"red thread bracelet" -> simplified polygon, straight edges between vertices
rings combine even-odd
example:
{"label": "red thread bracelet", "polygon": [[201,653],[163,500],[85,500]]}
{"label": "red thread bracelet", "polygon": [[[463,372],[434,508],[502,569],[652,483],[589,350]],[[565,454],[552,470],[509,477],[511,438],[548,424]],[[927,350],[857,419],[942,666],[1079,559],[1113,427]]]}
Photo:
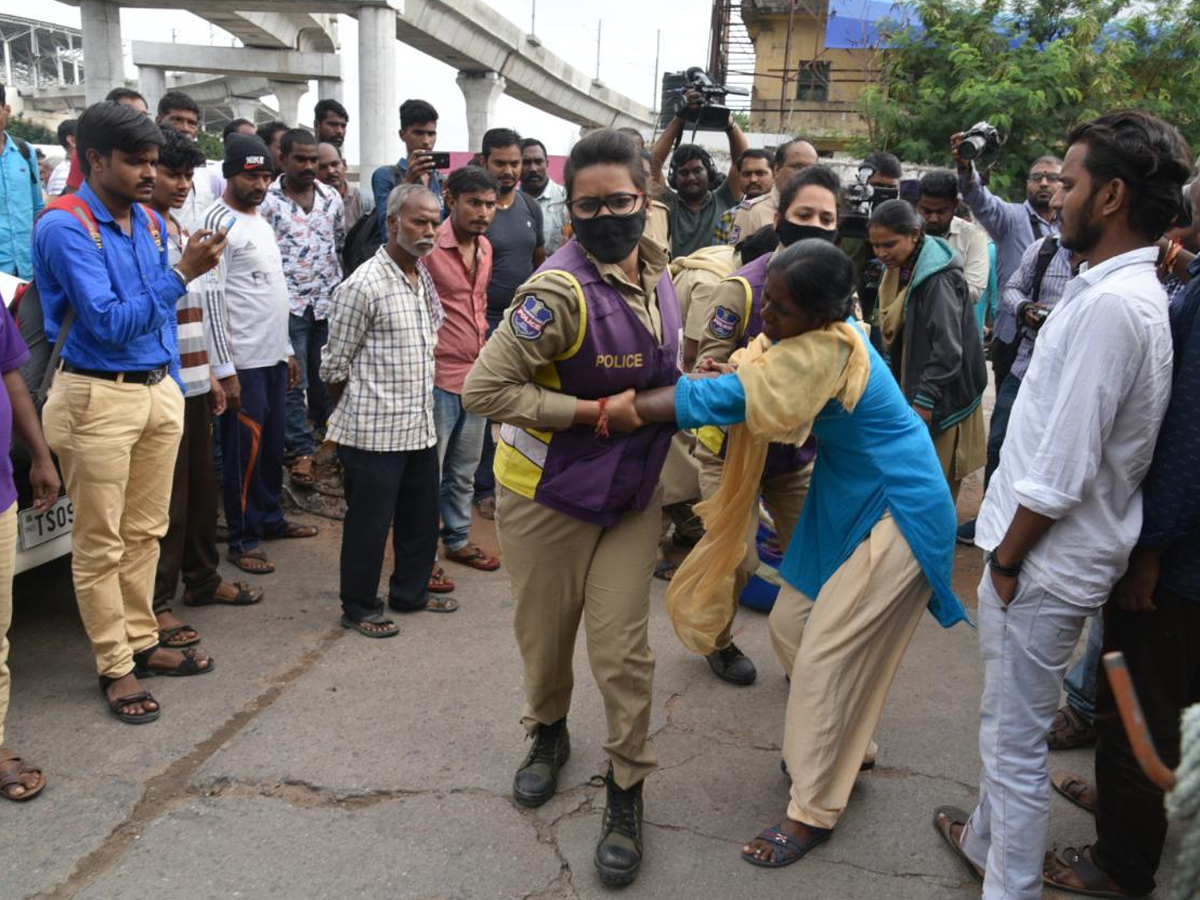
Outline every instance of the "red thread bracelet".
{"label": "red thread bracelet", "polygon": [[597,401],[599,410],[597,422],[595,428],[595,434],[606,439],[610,436],[608,425],[608,419],[607,406],[609,397],[602,397]]}

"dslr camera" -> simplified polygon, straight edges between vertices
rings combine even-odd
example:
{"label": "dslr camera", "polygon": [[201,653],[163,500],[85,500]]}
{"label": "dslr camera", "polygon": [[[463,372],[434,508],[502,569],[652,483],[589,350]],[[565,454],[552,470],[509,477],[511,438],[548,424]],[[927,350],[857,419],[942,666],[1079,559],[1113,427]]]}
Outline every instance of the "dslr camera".
{"label": "dslr camera", "polygon": [[972,126],[965,132],[958,152],[961,159],[966,160],[974,160],[988,153],[997,151],[1000,145],[1000,135],[996,128],[985,121],[980,121]]}
{"label": "dslr camera", "polygon": [[843,188],[841,200],[842,208],[839,218],[839,233],[841,237],[866,240],[868,236],[868,221],[874,208],[888,200],[897,199],[899,191],[895,188],[872,185],[868,182],[876,170],[869,163],[860,166],[856,174],[856,180]]}
{"label": "dslr camera", "polygon": [[[702,67],[692,67],[682,73],[683,83],[676,91],[677,102],[682,109],[685,125],[689,125],[695,130],[725,131],[729,121],[730,111],[723,103],[727,94],[748,95],[748,90],[715,83],[707,72]],[[683,106],[683,97],[691,90],[698,91],[704,98],[703,105],[697,108],[688,108]]]}

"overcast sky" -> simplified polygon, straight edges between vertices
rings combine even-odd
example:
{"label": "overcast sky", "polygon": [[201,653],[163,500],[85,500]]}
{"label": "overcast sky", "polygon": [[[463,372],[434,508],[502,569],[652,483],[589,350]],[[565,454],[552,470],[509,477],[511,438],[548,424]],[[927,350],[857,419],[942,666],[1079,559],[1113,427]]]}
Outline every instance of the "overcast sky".
{"label": "overcast sky", "polygon": [[[581,4],[559,0],[542,0],[536,3],[536,34],[547,49],[591,75],[595,75],[597,16],[603,16],[600,47],[600,79],[610,87],[645,105],[656,106],[654,85],[656,30],[661,29],[660,74],[706,63],[711,4],[705,0],[607,0],[580,14]],[[468,150],[463,98],[455,82],[456,70],[410,47],[396,43],[399,99],[417,95],[432,102],[439,111],[439,149]],[[122,12],[123,39],[230,45],[230,36],[189,13],[125,8]],[[578,136],[578,126],[537,110],[505,95],[498,102],[495,124],[513,127],[525,136],[536,136],[546,143],[552,153],[565,153]],[[351,160],[356,160],[358,147],[357,21],[342,15],[339,24],[345,102],[352,118],[346,149]],[[52,0],[37,0],[35,16],[39,19],[79,27],[79,8]],[[528,31],[533,0],[489,0],[489,5]],[[29,16],[32,10],[27,0],[0,0],[0,13]],[[313,91],[301,103],[303,120],[317,99]],[[126,42],[127,76],[134,79],[136,72],[129,62]],[[379,111],[398,122],[397,110]]]}

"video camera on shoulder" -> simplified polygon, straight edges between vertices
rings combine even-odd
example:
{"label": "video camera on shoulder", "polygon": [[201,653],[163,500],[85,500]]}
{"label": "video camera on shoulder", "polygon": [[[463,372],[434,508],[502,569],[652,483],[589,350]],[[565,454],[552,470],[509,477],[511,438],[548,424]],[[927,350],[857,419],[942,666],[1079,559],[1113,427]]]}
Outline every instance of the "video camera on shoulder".
{"label": "video camera on shoulder", "polygon": [[[678,110],[682,108],[682,116],[686,126],[691,126],[693,130],[724,131],[728,125],[730,110],[723,104],[727,94],[748,95],[749,90],[715,83],[707,72],[702,67],[691,67],[684,73],[675,73],[675,80],[682,79],[682,84],[674,90]],[[704,99],[703,105],[697,108],[689,108],[685,106],[684,96],[691,90],[699,91]]]}
{"label": "video camera on shoulder", "polygon": [[883,202],[898,198],[900,192],[897,188],[871,184],[870,180],[876,170],[871,164],[863,164],[858,168],[855,181],[845,186],[842,192],[842,211],[839,217],[839,233],[841,237],[866,240],[868,236],[868,222],[872,211]]}

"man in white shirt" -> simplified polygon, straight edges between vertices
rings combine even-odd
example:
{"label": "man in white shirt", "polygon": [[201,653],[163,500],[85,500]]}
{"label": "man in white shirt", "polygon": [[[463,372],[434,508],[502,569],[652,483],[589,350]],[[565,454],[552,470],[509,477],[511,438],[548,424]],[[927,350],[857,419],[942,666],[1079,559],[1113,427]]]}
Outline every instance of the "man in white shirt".
{"label": "man in white shirt", "polygon": [[203,286],[212,333],[212,370],[226,393],[228,407],[221,420],[225,514],[229,529],[228,559],[243,571],[262,576],[276,570],[258,543],[264,540],[313,537],[318,529],[285,521],[281,505],[285,404],[286,390],[299,382],[300,371],[288,338],[289,299],[280,252],[272,226],[258,213],[272,179],[273,163],[270,151],[256,136],[236,135],[227,143],[223,171],[227,181],[225,195],[209,209],[204,221],[222,223],[228,230],[228,246],[219,266],[207,275]]}
{"label": "man in white shirt", "polygon": [[1156,241],[1180,211],[1180,188],[1191,169],[1184,141],[1174,127],[1138,110],[1110,114],[1075,128],[1053,204],[1062,222],[1061,244],[1087,260],[1087,270],[1072,280],[1041,329],[1029,369],[1013,408],[1000,465],[989,485],[977,524],[976,544],[987,552],[987,569],[979,587],[979,630],[985,673],[980,732],[982,767],[979,805],[969,819],[963,811],[941,806],[934,823],[984,880],[984,900],[1034,900],[1041,897],[1050,808],[1047,735],[1057,711],[1064,674],[1085,621],[1102,607],[1139,535],[1142,519],[1140,483],[1147,470],[1170,395],[1172,348],[1165,293],[1156,276]]}
{"label": "man in white shirt", "polygon": [[959,203],[958,182],[954,173],[948,170],[935,170],[924,175],[920,180],[917,210],[924,220],[926,233],[945,239],[962,258],[970,303],[974,305],[978,304],[987,288],[991,269],[988,234],[982,227],[955,215]]}
{"label": "man in white shirt", "polygon": [[522,163],[520,181],[521,191],[536,200],[543,213],[543,231],[546,257],[552,254],[565,242],[565,231],[569,218],[567,209],[565,188],[550,177],[548,166],[548,156],[544,144],[535,137],[522,141]]}

